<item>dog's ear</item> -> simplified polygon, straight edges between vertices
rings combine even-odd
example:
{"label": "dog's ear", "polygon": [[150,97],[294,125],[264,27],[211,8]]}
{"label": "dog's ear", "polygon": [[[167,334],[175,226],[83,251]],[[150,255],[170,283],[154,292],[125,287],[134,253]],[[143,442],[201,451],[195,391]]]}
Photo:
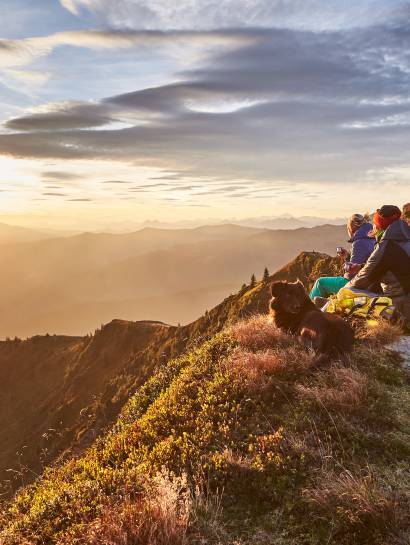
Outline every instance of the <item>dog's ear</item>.
{"label": "dog's ear", "polygon": [[303,292],[304,295],[306,295],[306,289],[302,281],[298,278],[294,283],[294,285],[298,286],[301,292]]}
{"label": "dog's ear", "polygon": [[277,297],[283,290],[284,283],[280,281],[276,281],[271,284],[271,288],[270,289],[272,297]]}

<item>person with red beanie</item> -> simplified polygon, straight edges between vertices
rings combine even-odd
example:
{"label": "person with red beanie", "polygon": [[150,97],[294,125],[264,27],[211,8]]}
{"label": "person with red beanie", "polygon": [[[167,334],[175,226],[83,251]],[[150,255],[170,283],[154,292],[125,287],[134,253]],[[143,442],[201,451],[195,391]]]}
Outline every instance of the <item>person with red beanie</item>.
{"label": "person with red beanie", "polygon": [[410,325],[410,227],[405,220],[401,219],[401,210],[395,205],[385,205],[376,211],[373,218],[374,229],[373,233],[377,242],[374,250],[361,270],[346,286],[357,289],[364,290],[370,289],[374,285],[380,284],[384,294],[392,299],[397,310],[409,327]]}

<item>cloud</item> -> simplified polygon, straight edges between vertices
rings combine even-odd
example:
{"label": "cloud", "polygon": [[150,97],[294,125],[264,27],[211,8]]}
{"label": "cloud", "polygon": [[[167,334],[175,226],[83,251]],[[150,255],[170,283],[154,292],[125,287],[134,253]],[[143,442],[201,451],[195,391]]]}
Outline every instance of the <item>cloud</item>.
{"label": "cloud", "polygon": [[63,197],[68,195],[67,194],[59,192],[45,192],[44,191],[43,196],[51,196],[56,197],[54,196],[59,196]]}
{"label": "cloud", "polygon": [[215,30],[211,32],[189,31],[180,31],[166,32],[151,30],[142,31],[126,30],[117,30],[82,30],[58,32],[47,36],[34,37],[22,39],[0,39],[0,67],[13,67],[28,64],[37,58],[47,56],[57,48],[65,46],[76,48],[85,48],[93,50],[115,50],[135,48],[153,48],[183,46],[187,44],[192,45],[196,44],[206,47],[224,46],[231,47],[248,39],[248,36],[240,31],[223,32]]}
{"label": "cloud", "polygon": [[82,178],[79,175],[71,173],[60,171],[44,171],[41,173],[41,177],[45,180],[57,180],[65,182],[66,181],[70,181]]}
{"label": "cloud", "polygon": [[[9,133],[0,135],[0,152],[25,157],[72,159],[106,159],[131,162],[136,165],[162,168],[167,171],[162,180],[183,180],[190,177],[223,180],[259,180],[339,182],[360,179],[372,168],[376,170],[410,163],[410,154],[408,150],[409,124],[410,100],[410,58],[407,47],[410,31],[406,25],[386,24],[359,30],[317,32],[283,29],[251,29],[239,31],[218,31],[218,39],[237,37],[236,45],[229,48],[219,48],[193,68],[178,75],[178,80],[168,84],[108,97],[98,102],[71,102],[47,105],[41,110],[9,120],[6,125]],[[127,127],[111,128],[114,121],[126,123]],[[161,33],[165,41],[176,35]],[[205,41],[209,39],[209,33],[200,33]],[[246,195],[232,191],[237,197]]]}
{"label": "cloud", "polygon": [[24,131],[60,130],[67,129],[96,127],[106,125],[115,120],[109,116],[107,109],[98,104],[69,102],[56,103],[48,104],[46,109],[38,113],[34,112],[27,115],[15,118],[5,122],[4,127],[11,130]]}
{"label": "cloud", "polygon": [[79,8],[75,1],[76,0],[60,0],[60,4],[66,9],[74,15],[79,15]]}
{"label": "cloud", "polygon": [[166,0],[93,0],[60,0],[61,4],[73,14],[78,15],[84,10],[94,14],[99,22],[115,27],[175,29],[188,28],[200,28],[205,29],[227,27],[272,26],[299,29],[331,30],[348,26],[367,25],[384,20],[387,15],[407,5],[403,0],[389,0],[388,4],[383,0],[363,0],[359,2],[352,0],[330,0],[326,2],[322,0],[181,0],[174,2]]}
{"label": "cloud", "polygon": [[110,181],[110,180],[108,181],[103,181],[100,183],[105,184],[127,184],[132,183],[128,181],[114,180]]}

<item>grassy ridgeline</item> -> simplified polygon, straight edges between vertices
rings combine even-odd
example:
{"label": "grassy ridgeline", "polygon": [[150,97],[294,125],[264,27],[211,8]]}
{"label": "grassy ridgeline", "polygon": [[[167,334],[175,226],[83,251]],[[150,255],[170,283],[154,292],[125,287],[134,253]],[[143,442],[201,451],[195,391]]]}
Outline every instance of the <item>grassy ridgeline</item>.
{"label": "grassy ridgeline", "polygon": [[2,511],[0,541],[6,545],[39,544],[139,544],[174,545],[190,543],[313,545],[405,544],[409,537],[410,475],[408,459],[410,452],[410,392],[408,372],[401,368],[396,356],[383,348],[383,344],[398,333],[390,325],[362,332],[349,366],[334,365],[321,370],[312,369],[312,357],[295,344],[294,339],[276,330],[267,317],[252,318],[218,334],[198,348],[162,367],[128,402],[114,428],[82,456],[47,470],[35,484],[21,490]]}

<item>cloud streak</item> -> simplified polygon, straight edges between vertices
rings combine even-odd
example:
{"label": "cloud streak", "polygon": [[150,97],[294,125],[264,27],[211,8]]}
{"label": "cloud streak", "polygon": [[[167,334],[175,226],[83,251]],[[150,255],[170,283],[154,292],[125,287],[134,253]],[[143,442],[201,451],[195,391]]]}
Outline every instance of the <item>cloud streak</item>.
{"label": "cloud streak", "polygon": [[60,0],[61,5],[73,14],[79,16],[85,11],[93,14],[100,23],[107,24],[114,27],[175,29],[188,28],[200,28],[205,29],[227,27],[271,26],[301,29],[328,30],[343,28],[347,26],[364,26],[385,20],[387,16],[400,10],[408,4],[402,0],[389,0],[389,6],[382,0],[361,0],[361,2],[350,0],[339,1],[307,0],[183,0],[174,3],[167,0],[99,0]]}
{"label": "cloud streak", "polygon": [[[172,179],[188,177],[261,180],[338,182],[363,178],[370,169],[383,169],[410,163],[410,155],[407,144],[410,128],[410,60],[409,51],[410,31],[408,25],[386,24],[355,30],[326,32],[279,29],[254,29],[184,34],[184,39],[211,41],[217,37],[221,44],[236,39],[235,46],[220,47],[191,70],[179,74],[176,82],[108,97],[97,102],[70,102],[46,105],[39,111],[11,119],[5,124],[8,134],[0,135],[0,152],[20,157],[70,159],[107,159],[131,162],[136,165],[162,168],[172,172]],[[180,33],[155,33],[164,43],[174,40]],[[114,130],[109,124],[120,121],[127,125]]]}
{"label": "cloud streak", "polygon": [[211,32],[191,31],[183,31],[163,32],[159,30],[92,30],[63,31],[46,36],[33,37],[22,39],[0,39],[0,67],[6,68],[30,64],[36,58],[47,56],[59,47],[67,46],[75,48],[83,48],[93,50],[116,50],[136,48],[149,48],[184,47],[188,43],[192,45],[199,44],[203,47],[232,47],[250,38],[244,32],[238,31],[223,32],[216,30]]}

